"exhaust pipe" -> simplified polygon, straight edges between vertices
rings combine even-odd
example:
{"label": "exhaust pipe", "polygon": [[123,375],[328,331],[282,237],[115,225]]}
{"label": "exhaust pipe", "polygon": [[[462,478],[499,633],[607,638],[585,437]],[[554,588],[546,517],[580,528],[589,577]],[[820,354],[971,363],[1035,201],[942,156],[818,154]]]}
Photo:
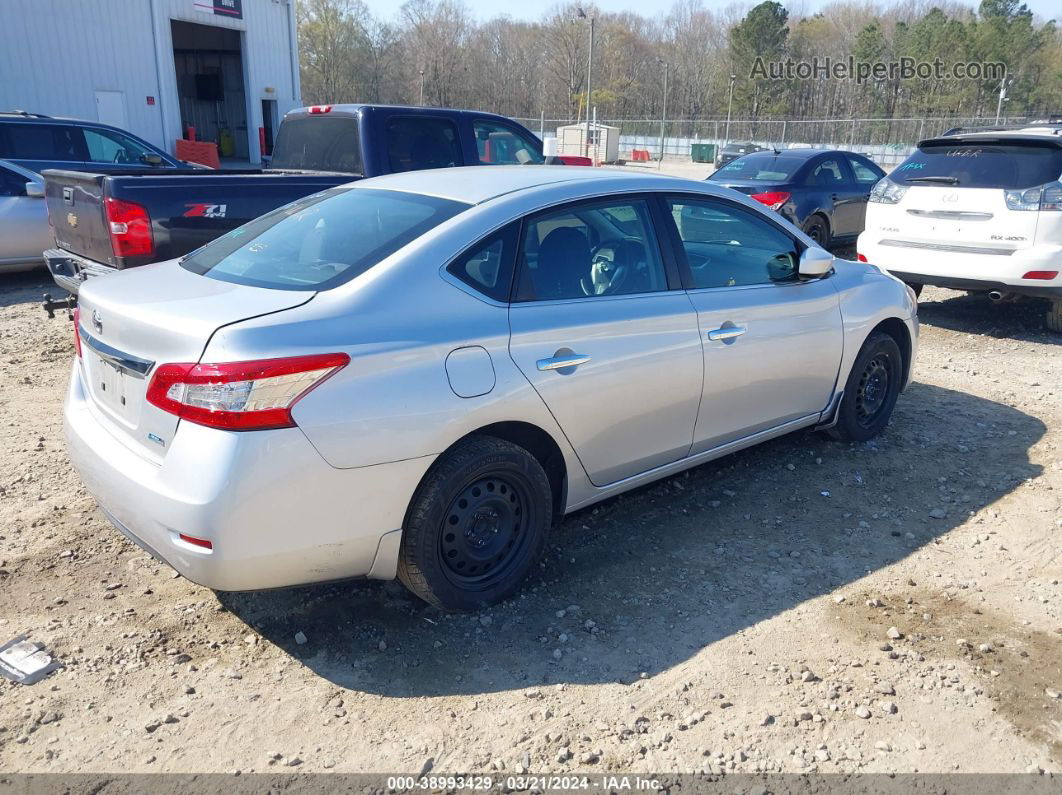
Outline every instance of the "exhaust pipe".
{"label": "exhaust pipe", "polygon": [[1013,301],[1018,297],[1014,292],[991,291],[989,295],[990,300],[994,303],[1006,301]]}

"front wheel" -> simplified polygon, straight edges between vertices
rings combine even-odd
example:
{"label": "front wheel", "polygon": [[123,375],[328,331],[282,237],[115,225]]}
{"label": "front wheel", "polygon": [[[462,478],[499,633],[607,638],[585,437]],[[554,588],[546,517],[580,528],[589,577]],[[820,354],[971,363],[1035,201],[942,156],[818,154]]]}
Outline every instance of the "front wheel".
{"label": "front wheel", "polygon": [[903,363],[900,349],[892,337],[882,332],[874,332],[868,338],[856,358],[846,383],[844,395],[838,411],[837,424],[828,431],[833,438],[845,441],[865,441],[879,434],[888,424],[902,385],[903,373]]}
{"label": "front wheel", "polygon": [[454,611],[475,610],[501,601],[514,593],[544,552],[552,517],[552,494],[549,480],[537,459],[522,447],[494,437],[482,436],[467,438],[441,457],[433,466],[415,494],[404,527],[397,576],[409,590],[432,605]]}

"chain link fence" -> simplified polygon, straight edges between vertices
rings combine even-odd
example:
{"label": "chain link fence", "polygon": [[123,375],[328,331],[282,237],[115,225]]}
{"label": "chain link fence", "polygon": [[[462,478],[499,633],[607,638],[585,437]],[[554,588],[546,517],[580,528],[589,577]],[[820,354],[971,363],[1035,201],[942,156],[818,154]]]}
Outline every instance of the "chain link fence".
{"label": "chain link fence", "polygon": [[[919,140],[939,135],[951,128],[996,125],[995,117],[930,117],[924,118],[816,119],[750,120],[741,119],[665,120],[663,153],[666,158],[690,159],[692,145],[696,143],[714,144],[718,147],[730,142],[749,142],[779,149],[799,147],[838,148],[866,154],[884,167],[895,166],[905,159]],[[620,128],[620,158],[630,159],[632,149],[648,150],[653,159],[660,157],[661,139],[661,119],[612,119],[600,118],[596,123]],[[555,136],[557,127],[577,123],[567,119],[540,118],[516,118],[522,124],[546,138]],[[1000,118],[999,124],[1021,124],[1028,118]]]}

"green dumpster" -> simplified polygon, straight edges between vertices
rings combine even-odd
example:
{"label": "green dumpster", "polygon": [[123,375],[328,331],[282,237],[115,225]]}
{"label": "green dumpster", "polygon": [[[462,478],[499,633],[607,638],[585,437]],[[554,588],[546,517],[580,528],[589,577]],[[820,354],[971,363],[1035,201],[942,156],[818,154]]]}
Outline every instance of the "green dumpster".
{"label": "green dumpster", "polygon": [[693,143],[691,146],[691,157],[693,162],[702,163],[709,163],[714,162],[716,144],[700,143]]}

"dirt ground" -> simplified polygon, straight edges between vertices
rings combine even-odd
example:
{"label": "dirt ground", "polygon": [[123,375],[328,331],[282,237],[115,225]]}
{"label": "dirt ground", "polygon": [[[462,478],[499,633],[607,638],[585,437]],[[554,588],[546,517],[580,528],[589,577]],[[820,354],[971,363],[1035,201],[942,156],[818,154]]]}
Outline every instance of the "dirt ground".
{"label": "dirt ground", "polygon": [[480,615],[446,615],[419,602],[395,583],[359,582],[254,594],[219,595],[181,579],[112,530],[79,484],[64,451],[60,411],[73,350],[69,322],[45,319],[35,302],[47,287],[43,275],[0,276],[0,643],[23,632],[48,645],[66,667],[32,687],[0,681],[0,770],[45,772],[330,770],[383,772],[724,771],[1062,772],[1062,339],[1041,330],[1042,306],[1035,302],[989,305],[986,299],[930,288],[923,295],[921,352],[913,385],[901,398],[890,428],[875,442],[848,445],[801,432],[721,460],[569,517],[554,532],[549,558],[519,597]]}

